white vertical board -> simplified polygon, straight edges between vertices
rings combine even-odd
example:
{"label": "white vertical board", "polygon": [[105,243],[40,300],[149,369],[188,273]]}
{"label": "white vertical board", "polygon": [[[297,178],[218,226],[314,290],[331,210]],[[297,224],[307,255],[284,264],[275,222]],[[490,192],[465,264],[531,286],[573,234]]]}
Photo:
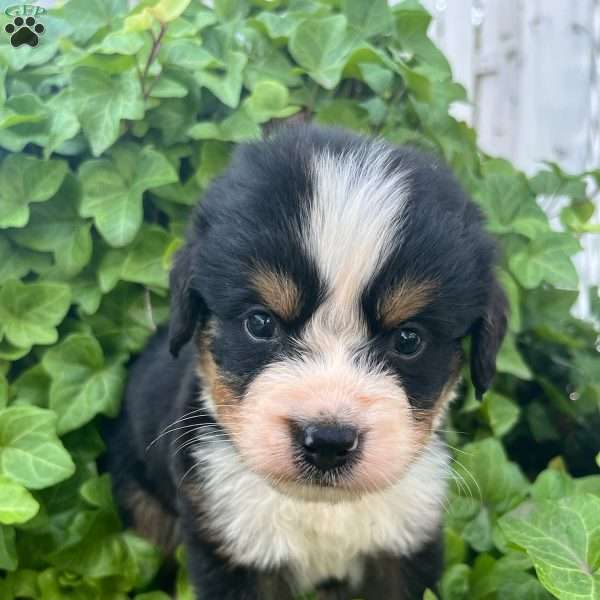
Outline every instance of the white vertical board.
{"label": "white vertical board", "polygon": [[[455,79],[466,87],[472,104],[452,112],[476,128],[481,148],[489,154],[509,159],[527,173],[533,173],[546,160],[557,162],[567,171],[576,173],[600,168],[600,0],[424,0],[424,4],[434,17],[430,34],[446,54],[452,66]],[[585,235],[582,240],[584,252],[575,259],[584,287],[600,284],[600,236]],[[584,293],[577,306],[577,314],[589,315],[589,303]],[[550,216],[555,216],[561,203],[551,200],[547,206]],[[596,193],[596,201],[600,209],[600,197]],[[600,223],[600,215],[596,213],[595,221]]]}

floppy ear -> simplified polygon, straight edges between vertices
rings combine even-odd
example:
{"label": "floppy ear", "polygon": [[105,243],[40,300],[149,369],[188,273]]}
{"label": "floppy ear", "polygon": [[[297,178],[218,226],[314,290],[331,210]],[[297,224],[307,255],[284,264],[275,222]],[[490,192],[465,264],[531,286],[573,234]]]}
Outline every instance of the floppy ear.
{"label": "floppy ear", "polygon": [[192,257],[191,246],[188,242],[176,255],[174,263],[170,273],[170,284],[171,304],[169,328],[169,346],[172,356],[177,357],[181,349],[192,337],[198,324],[202,324],[206,319],[208,310],[201,296],[193,287]]}
{"label": "floppy ear", "polygon": [[477,398],[481,399],[483,393],[489,389],[496,371],[496,358],[506,332],[508,317],[508,304],[506,296],[498,281],[494,278],[488,298],[485,314],[475,322],[471,330],[471,342],[470,361],[471,377],[476,393]]}

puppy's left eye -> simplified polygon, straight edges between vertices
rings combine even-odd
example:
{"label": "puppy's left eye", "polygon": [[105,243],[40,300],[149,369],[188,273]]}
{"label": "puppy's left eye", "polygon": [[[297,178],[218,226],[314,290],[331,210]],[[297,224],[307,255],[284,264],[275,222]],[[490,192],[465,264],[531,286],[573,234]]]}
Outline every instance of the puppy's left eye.
{"label": "puppy's left eye", "polygon": [[249,315],[245,320],[245,329],[251,338],[261,340],[268,340],[274,338],[277,332],[277,328],[276,323],[273,317],[267,313],[262,311],[256,311]]}
{"label": "puppy's left eye", "polygon": [[398,353],[406,358],[414,358],[424,349],[424,342],[421,335],[415,328],[406,327],[401,329],[397,332],[395,346]]}

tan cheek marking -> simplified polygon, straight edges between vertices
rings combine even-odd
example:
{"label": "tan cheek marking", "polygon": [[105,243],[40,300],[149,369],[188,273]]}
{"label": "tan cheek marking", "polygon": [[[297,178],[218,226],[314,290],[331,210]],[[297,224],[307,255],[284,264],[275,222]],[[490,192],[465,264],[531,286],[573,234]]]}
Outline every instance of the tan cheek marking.
{"label": "tan cheek marking", "polygon": [[251,283],[262,299],[266,307],[273,311],[276,315],[285,320],[291,320],[298,316],[301,306],[301,295],[297,286],[291,278],[283,273],[275,272],[266,268],[261,268],[252,275]]}
{"label": "tan cheek marking", "polygon": [[224,374],[220,372],[208,347],[207,338],[201,341],[200,347],[199,370],[203,386],[207,387],[215,410],[221,424],[228,428],[232,432],[239,430],[239,401],[229,382]]}
{"label": "tan cheek marking", "polygon": [[424,281],[420,282],[405,280],[398,286],[384,297],[379,304],[378,311],[379,317],[384,327],[388,328],[392,328],[396,327],[419,312],[431,300],[432,294],[436,287],[435,281]]}
{"label": "tan cheek marking", "polygon": [[454,399],[456,395],[455,389],[460,377],[460,360],[459,355],[455,355],[452,371],[450,378],[441,391],[434,405],[431,409],[419,413],[419,418],[415,420],[415,425],[418,432],[421,443],[426,443],[434,432],[441,424],[451,403]]}

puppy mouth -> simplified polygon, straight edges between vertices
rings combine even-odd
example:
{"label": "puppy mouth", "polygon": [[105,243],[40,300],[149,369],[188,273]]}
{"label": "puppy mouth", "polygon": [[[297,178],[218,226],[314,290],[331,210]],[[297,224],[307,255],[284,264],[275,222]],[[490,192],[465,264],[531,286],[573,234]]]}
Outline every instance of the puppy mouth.
{"label": "puppy mouth", "polygon": [[318,467],[307,461],[304,453],[296,452],[293,459],[297,474],[296,480],[299,484],[317,488],[348,489],[354,482],[355,467],[360,460],[359,456],[353,456],[346,462],[342,465],[333,465],[328,468]]}

